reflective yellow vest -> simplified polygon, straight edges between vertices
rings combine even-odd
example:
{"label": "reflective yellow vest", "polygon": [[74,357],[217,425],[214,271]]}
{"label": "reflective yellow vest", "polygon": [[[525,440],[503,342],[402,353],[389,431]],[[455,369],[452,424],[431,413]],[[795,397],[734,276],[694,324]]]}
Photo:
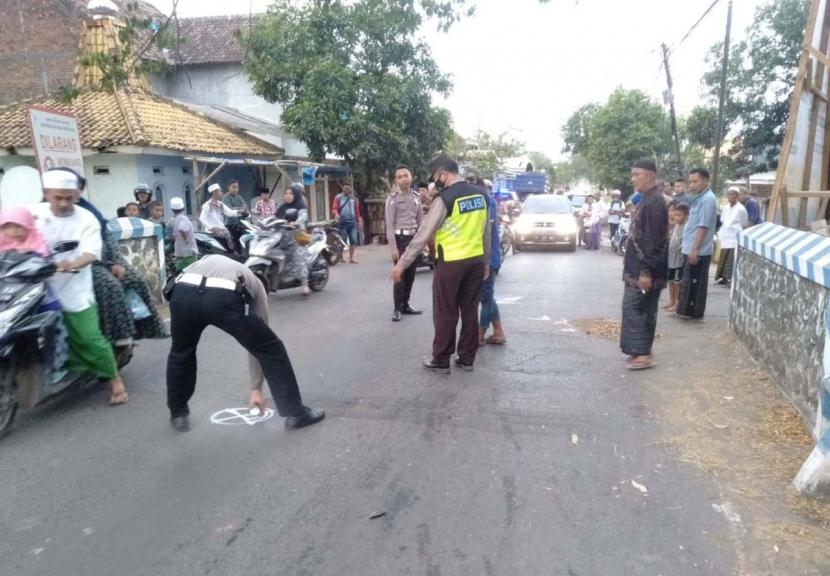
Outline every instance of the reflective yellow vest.
{"label": "reflective yellow vest", "polygon": [[483,237],[488,218],[487,200],[483,192],[478,188],[464,182],[455,184],[441,193],[441,199],[445,202],[447,209],[447,216],[444,222],[436,234],[436,247],[439,259],[445,262],[458,261],[483,256],[484,252]]}

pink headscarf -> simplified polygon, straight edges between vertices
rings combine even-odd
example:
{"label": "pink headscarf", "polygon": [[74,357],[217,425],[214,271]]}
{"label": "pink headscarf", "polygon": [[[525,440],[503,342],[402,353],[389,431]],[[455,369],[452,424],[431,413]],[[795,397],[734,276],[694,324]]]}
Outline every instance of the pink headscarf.
{"label": "pink headscarf", "polygon": [[16,224],[25,228],[29,231],[27,238],[21,242],[8,237],[0,231],[0,252],[11,250],[16,250],[22,252],[34,252],[42,256],[46,256],[49,252],[45,240],[35,225],[34,219],[29,211],[24,206],[5,208],[0,214],[0,228],[7,223],[11,223]]}

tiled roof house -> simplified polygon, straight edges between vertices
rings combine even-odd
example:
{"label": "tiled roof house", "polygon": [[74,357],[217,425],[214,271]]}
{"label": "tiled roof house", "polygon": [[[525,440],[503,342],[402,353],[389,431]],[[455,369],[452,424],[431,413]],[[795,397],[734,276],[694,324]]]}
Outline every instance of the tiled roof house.
{"label": "tiled roof house", "polygon": [[[80,94],[68,103],[57,97],[50,83],[31,89],[27,75],[6,79],[2,85],[3,95],[27,96],[0,108],[0,170],[5,171],[22,164],[33,165],[33,150],[26,109],[31,105],[43,106],[74,114],[78,122],[85,158],[85,171],[89,181],[89,196],[104,213],[114,213],[117,207],[132,199],[132,189],[137,182],[147,182],[153,187],[157,198],[167,203],[172,196],[184,196],[192,212],[201,197],[194,194],[194,180],[201,181],[193,171],[196,164],[188,158],[195,156],[220,156],[224,158],[275,160],[283,155],[280,145],[256,137],[232,125],[213,118],[153,92],[145,78],[134,77],[124,86],[112,92],[97,90],[99,70],[78,65],[78,56],[85,51],[107,50],[116,41],[118,21],[110,17],[90,17],[73,2],[58,0],[20,0],[23,25],[28,27],[26,35],[38,35],[38,26],[58,26],[65,31],[81,31],[73,38],[77,45],[71,59],[72,85],[80,90]],[[219,183],[234,177],[250,195],[254,188],[265,184],[268,177],[263,167],[239,166],[222,172]],[[61,62],[60,71],[63,77],[70,62],[68,58]],[[5,42],[1,47],[8,55],[15,47]],[[20,62],[34,62],[32,58],[21,58]],[[25,51],[26,45],[20,44],[18,48]],[[68,86],[64,77],[61,86]],[[42,96],[49,89],[50,96]]]}
{"label": "tiled roof house", "polygon": [[[282,148],[285,153],[284,158],[301,162],[309,162],[309,153],[304,143],[285,132],[280,123],[281,107],[266,101],[255,93],[245,69],[245,49],[239,37],[262,16],[254,14],[179,19],[180,46],[166,55],[171,66],[167,72],[149,78],[156,91],[216,120],[230,124],[250,135]],[[340,181],[346,177],[347,170],[339,159],[332,157],[327,161],[330,165],[318,169],[318,178],[310,189],[308,198],[312,218],[322,219],[327,217],[333,198],[340,190]]]}

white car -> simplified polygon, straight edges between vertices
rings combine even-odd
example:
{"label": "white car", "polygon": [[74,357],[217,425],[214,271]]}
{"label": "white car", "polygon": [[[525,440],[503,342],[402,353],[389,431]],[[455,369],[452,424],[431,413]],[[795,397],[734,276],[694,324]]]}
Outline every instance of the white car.
{"label": "white car", "polygon": [[577,244],[578,228],[576,220],[572,213],[571,204],[567,197],[559,195],[532,195],[527,198],[523,204],[522,211],[512,226],[514,251],[519,251],[528,246],[555,246],[566,245],[570,251],[575,251]]}

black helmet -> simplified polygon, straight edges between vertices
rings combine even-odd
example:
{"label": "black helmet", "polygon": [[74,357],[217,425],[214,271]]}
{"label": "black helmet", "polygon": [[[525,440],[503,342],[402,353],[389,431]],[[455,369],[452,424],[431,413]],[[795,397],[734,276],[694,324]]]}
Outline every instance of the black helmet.
{"label": "black helmet", "polygon": [[144,183],[140,183],[135,186],[134,191],[134,197],[138,200],[138,193],[144,193],[151,197],[152,197],[152,192],[148,184]]}

